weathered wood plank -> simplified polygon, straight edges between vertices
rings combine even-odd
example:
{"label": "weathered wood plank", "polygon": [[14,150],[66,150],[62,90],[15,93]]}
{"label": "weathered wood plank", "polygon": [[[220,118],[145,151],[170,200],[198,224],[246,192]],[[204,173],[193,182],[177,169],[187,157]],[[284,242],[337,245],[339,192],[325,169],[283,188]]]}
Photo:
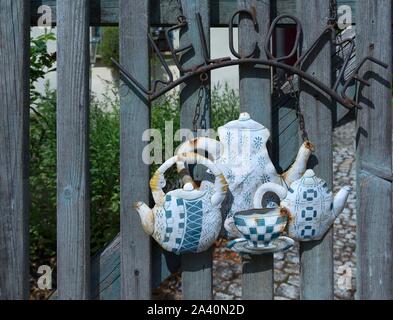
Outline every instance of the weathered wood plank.
{"label": "weathered wood plank", "polygon": [[[117,25],[119,21],[119,0],[91,0],[91,6],[92,10],[91,17],[91,25]],[[168,26],[173,25],[177,22],[177,18],[179,14],[178,5],[177,1],[169,0],[151,0],[151,26]],[[214,0],[209,2],[213,13],[215,14],[211,17],[211,25],[216,27],[223,26],[227,26],[231,15],[235,12],[237,7],[236,0]],[[53,19],[53,24],[57,23],[56,14],[56,0],[31,0],[32,4],[32,10],[31,21],[32,25],[36,25],[39,17],[38,10],[39,6],[46,5],[52,9]]]}
{"label": "weathered wood plank", "polygon": [[288,137],[290,132],[293,136],[287,140],[283,145],[280,145],[279,150],[280,154],[283,155],[285,154],[286,156],[283,160],[282,158],[282,163],[286,164],[285,166],[279,167],[279,171],[280,170],[286,171],[289,167],[295,160],[296,155],[299,149],[299,141],[298,136],[297,138],[299,128],[298,123],[296,120],[288,129]]}
{"label": "weathered wood plank", "polygon": [[[91,25],[117,25],[119,21],[119,0],[91,0]],[[151,0],[151,26],[165,26],[174,25],[177,20],[178,11],[177,1],[169,0]],[[210,0],[211,19],[211,27],[222,27],[227,26],[232,15],[237,10],[237,0]],[[56,0],[31,0],[32,8],[31,21],[32,25],[36,25],[39,17],[37,9],[42,5],[47,5],[52,9],[53,17],[53,23],[56,24]],[[277,0],[277,10],[278,14],[289,14],[296,15],[296,0]],[[356,11],[356,0],[339,0],[337,4],[341,5],[343,4],[351,6],[353,17],[355,23]]]}
{"label": "weathered wood plank", "polygon": [[[134,299],[151,299],[151,241],[149,236],[144,233],[138,216],[132,204],[137,201],[143,201],[149,205],[149,166],[142,159],[143,150],[147,143],[142,141],[142,136],[145,130],[150,128],[150,105],[139,93],[124,86],[124,94],[121,94],[121,195],[121,297],[126,300]],[[146,36],[149,29],[149,10],[147,1],[139,0],[132,1],[120,0],[120,62],[130,73],[135,75],[144,87],[149,87],[149,73],[150,75],[148,42]]]}
{"label": "weathered wood plank", "polygon": [[152,270],[152,289],[158,288],[164,280],[165,280],[172,274],[179,271],[181,267],[181,257],[172,253],[165,251],[155,242],[153,244],[152,259],[153,263]]}
{"label": "weathered wood plank", "polygon": [[120,280],[120,253],[121,249],[120,240],[120,236],[117,236],[105,249],[92,258],[91,265],[91,295],[93,299],[100,300],[117,300],[121,299]]}
{"label": "weathered wood plank", "polygon": [[[120,236],[117,236],[113,241],[106,246],[104,250],[92,258],[92,298],[99,300],[119,300],[121,297],[120,282],[121,284],[120,269]],[[180,268],[180,259],[173,259],[170,254],[162,254],[160,249],[158,250],[158,245],[154,243],[157,248],[157,250],[153,251],[153,263],[151,288],[155,289],[160,286],[163,281],[169,277],[172,273],[177,272]]]}
{"label": "weathered wood plank", "polygon": [[[325,96],[315,92],[311,87],[301,82],[301,95],[300,106],[305,118],[306,127],[310,138],[316,150],[309,163],[319,177],[323,179],[332,187],[333,172],[332,163],[332,101]],[[305,242],[300,244],[301,278],[301,299],[333,299],[333,234],[331,229],[322,241],[316,242]],[[299,17],[303,25],[303,50],[307,49],[326,25],[329,14],[329,2],[325,0],[316,0],[311,2],[306,0],[298,0]],[[318,46],[318,56],[311,55],[304,67],[309,73],[313,73],[320,80],[328,85],[332,83],[331,62],[331,43],[326,39],[326,41]]]}
{"label": "weathered wood plank", "polygon": [[[248,112],[254,120],[264,124],[267,128],[271,129],[271,94],[270,69],[264,67],[260,68],[255,66],[239,66],[239,72],[240,82],[239,86],[240,100],[240,108],[242,112]],[[273,277],[273,265],[274,259],[273,254],[261,256],[252,256],[248,259],[243,259],[242,282],[243,298],[249,300],[272,300],[274,288]],[[270,1],[262,0],[238,0],[238,9],[255,10],[259,23],[257,32],[249,16],[242,15],[239,24],[239,53],[246,55],[254,49],[254,43],[258,43],[258,54],[260,58],[266,58],[265,54],[263,50],[264,46],[265,37],[268,31],[270,23]]]}
{"label": "weathered wood plank", "polygon": [[375,1],[371,0],[358,0],[359,7],[358,20],[367,17],[363,24],[359,24],[357,28],[357,54],[362,57],[369,55],[384,62],[389,64],[389,68],[385,69],[372,63],[367,63],[364,67],[363,77],[372,83],[370,88],[361,88],[360,102],[363,108],[358,112],[357,123],[357,245],[357,299],[393,299],[393,226],[392,203],[392,183],[382,177],[378,177],[366,171],[366,167],[377,167],[389,173],[392,171],[392,138],[391,75],[392,39],[390,26],[392,17],[391,12],[392,2],[388,0]]}
{"label": "weathered wood plank", "polygon": [[59,299],[90,299],[90,216],[88,146],[89,88],[89,0],[65,0],[57,3],[57,10],[59,18],[57,49],[58,60],[57,71],[58,82],[57,103],[57,270]]}
{"label": "weathered wood plank", "polygon": [[[344,61],[347,56],[351,54],[351,58],[346,69],[344,73],[344,80],[340,81],[337,92],[341,92],[346,80],[350,77],[355,70],[357,65],[356,52],[356,45],[355,48],[355,52],[351,53],[351,44],[345,44],[342,46],[337,46],[335,51],[332,57],[332,68],[333,72],[334,82],[336,82],[338,76],[340,71],[343,66]],[[350,111],[339,104],[335,102],[335,109],[333,117],[333,126],[335,127],[347,116]],[[356,39],[356,27],[352,25],[351,29],[345,29],[340,35],[342,40],[347,39]],[[356,100],[356,88],[355,83],[347,89],[347,94],[349,96]]]}
{"label": "weathered wood plank", "polygon": [[[95,300],[121,300],[120,283],[121,283],[120,270],[120,235],[119,235],[106,246],[103,250],[92,257],[91,264],[91,297]],[[153,260],[153,270],[152,289],[159,287],[162,282],[169,277],[172,273],[177,272],[180,268],[180,259],[173,259],[165,254],[161,255],[157,250],[157,254]],[[58,298],[57,291],[49,298],[55,300]],[[159,259],[160,261],[155,261]]]}
{"label": "weathered wood plank", "polygon": [[[212,300],[212,249],[211,249],[199,254],[189,254],[182,256],[182,291],[184,300]],[[180,46],[184,47],[192,43],[194,49],[182,56],[181,63],[184,68],[188,68],[203,63],[204,61],[202,48],[199,39],[199,34],[196,17],[196,12],[200,14],[205,35],[207,47],[210,48],[209,8],[208,0],[195,1],[191,1],[182,0],[183,11],[189,24],[186,30],[180,30]],[[195,110],[198,98],[198,90],[201,84],[198,78],[194,78],[184,84],[181,89],[180,96],[181,105],[180,122],[180,128],[184,128],[192,129]],[[206,122],[207,128],[210,128],[210,100],[206,112]],[[210,78],[207,86],[210,96]],[[204,103],[201,104],[202,111],[204,107]]]}
{"label": "weathered wood plank", "polygon": [[[112,242],[107,245],[104,249],[91,259],[91,291],[90,298],[94,300],[118,300],[121,298],[120,289],[120,236],[118,235]],[[51,295],[50,300],[58,300],[58,291],[56,291]]]}
{"label": "weathered wood plank", "polygon": [[296,113],[294,109],[295,102],[292,98],[283,103],[275,102],[272,113],[272,137],[274,141],[272,148],[272,158],[274,161],[276,167],[280,172],[284,172],[291,166],[297,155],[299,143],[299,126]]}
{"label": "weathered wood plank", "polygon": [[29,292],[28,223],[28,162],[29,148],[28,144],[29,130],[29,17],[30,4],[22,0],[6,0],[0,2],[0,98],[0,208],[0,300],[14,300],[28,299]]}

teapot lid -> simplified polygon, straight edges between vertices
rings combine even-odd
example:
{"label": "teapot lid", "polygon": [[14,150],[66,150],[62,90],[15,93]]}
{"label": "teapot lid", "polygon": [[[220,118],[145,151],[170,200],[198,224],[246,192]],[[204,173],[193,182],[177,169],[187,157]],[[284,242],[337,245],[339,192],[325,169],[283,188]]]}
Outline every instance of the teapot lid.
{"label": "teapot lid", "polygon": [[313,170],[311,169],[307,169],[303,176],[303,177],[307,178],[311,178],[315,177],[315,174]]}
{"label": "teapot lid", "polygon": [[194,187],[192,183],[186,183],[183,188],[183,190],[189,192],[194,191]]}
{"label": "teapot lid", "polygon": [[237,120],[232,121],[221,127],[221,128],[228,129],[253,130],[264,130],[267,128],[266,127],[259,123],[251,119],[251,117],[249,113],[245,112],[241,113],[239,119]]}

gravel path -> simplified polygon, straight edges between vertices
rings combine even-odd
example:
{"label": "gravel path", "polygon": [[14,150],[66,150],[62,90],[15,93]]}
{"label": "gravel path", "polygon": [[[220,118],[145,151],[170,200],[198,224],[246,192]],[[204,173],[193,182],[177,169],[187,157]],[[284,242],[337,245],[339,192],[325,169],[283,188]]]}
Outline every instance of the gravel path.
{"label": "gravel path", "polygon": [[[334,265],[335,287],[335,299],[354,299],[356,266],[355,248],[356,242],[356,205],[355,192],[352,192],[350,196],[346,207],[335,223],[334,228]],[[226,300],[241,299],[242,292],[241,283],[241,263],[238,255],[227,250],[222,245],[215,249],[214,257],[213,276],[214,299],[219,300]],[[353,121],[337,129],[334,134],[334,194],[343,186],[350,185],[355,190],[355,125]],[[299,267],[298,244],[290,252],[275,254],[275,300],[299,299]],[[156,298],[163,299],[181,299],[181,280],[180,275],[174,275],[164,283],[156,293]]]}

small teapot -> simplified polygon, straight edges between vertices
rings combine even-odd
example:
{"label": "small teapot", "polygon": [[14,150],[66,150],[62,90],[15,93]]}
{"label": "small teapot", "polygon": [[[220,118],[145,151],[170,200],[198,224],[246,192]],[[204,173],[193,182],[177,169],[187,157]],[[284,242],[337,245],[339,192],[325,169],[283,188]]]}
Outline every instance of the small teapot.
{"label": "small teapot", "polygon": [[[150,209],[147,205],[142,202],[135,203],[134,207],[139,214],[144,231],[151,236],[166,250],[176,254],[193,253],[201,252],[207,250],[216,240],[220,234],[222,223],[222,218],[220,208],[225,197],[228,187],[224,176],[212,162],[204,157],[194,153],[184,153],[171,158],[164,163],[155,173],[150,181],[150,186],[155,203],[154,209]],[[207,167],[215,176],[215,182],[203,181],[198,189],[193,181],[185,184],[183,188],[171,191],[166,194],[162,189],[166,183],[164,175],[169,168],[179,161],[185,161],[192,164],[198,163]]]}
{"label": "small teapot", "polygon": [[261,208],[264,197],[268,192],[274,193],[282,200],[280,206],[288,211],[289,219],[287,229],[288,236],[297,241],[310,241],[323,239],[323,237],[333,224],[338,215],[343,211],[346,202],[351,191],[351,188],[347,186],[343,187],[334,197],[326,182],[316,176],[313,170],[307,170],[303,176],[291,184],[288,190],[280,185],[268,184],[262,185],[256,192],[254,200],[254,208]]}

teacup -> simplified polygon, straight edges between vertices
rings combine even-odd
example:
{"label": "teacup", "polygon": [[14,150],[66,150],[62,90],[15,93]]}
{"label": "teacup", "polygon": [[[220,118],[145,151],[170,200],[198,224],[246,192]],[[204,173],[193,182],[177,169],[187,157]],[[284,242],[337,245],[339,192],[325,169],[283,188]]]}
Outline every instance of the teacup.
{"label": "teacup", "polygon": [[288,222],[288,213],[286,209],[282,208],[273,208],[269,209],[253,209],[236,213],[234,219],[235,226],[247,241],[249,247],[260,248],[265,248],[270,246],[271,242],[281,236]]}

